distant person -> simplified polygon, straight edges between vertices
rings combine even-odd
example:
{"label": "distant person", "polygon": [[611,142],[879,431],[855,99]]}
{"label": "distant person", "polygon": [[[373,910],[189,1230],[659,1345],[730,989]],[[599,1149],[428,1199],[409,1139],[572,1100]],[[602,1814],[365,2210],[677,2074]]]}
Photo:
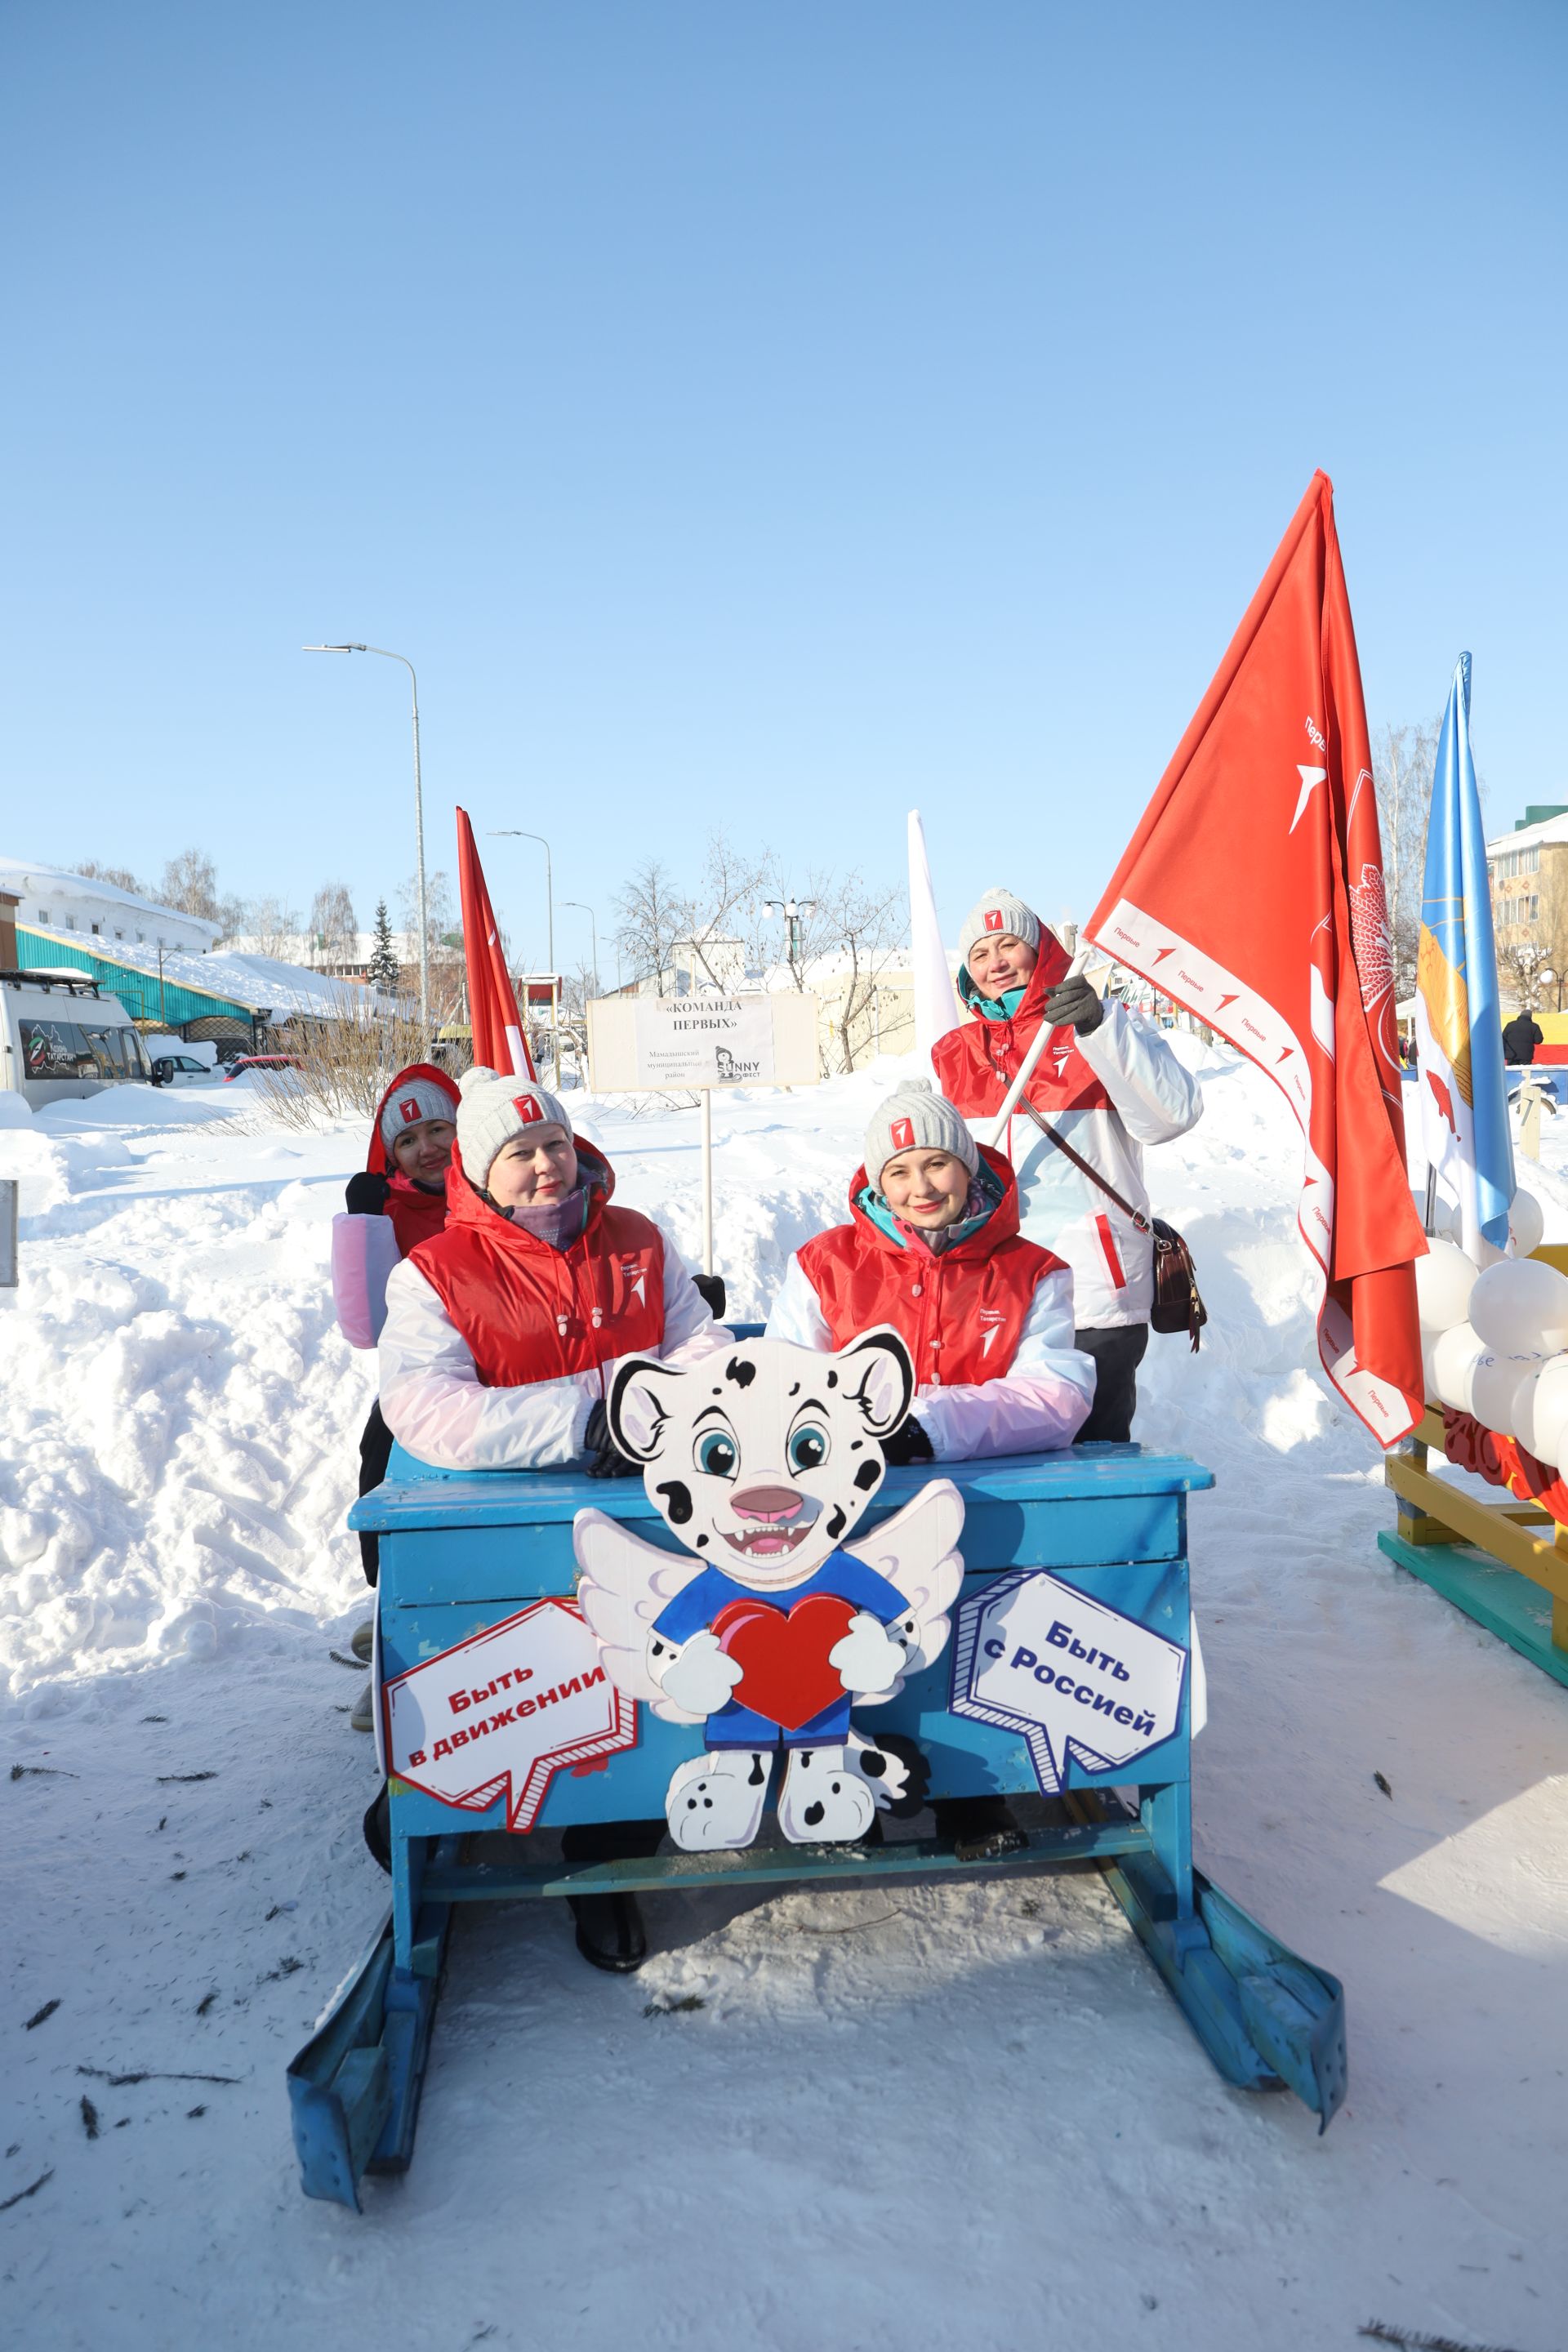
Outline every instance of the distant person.
{"label": "distant person", "polygon": [[1506,1064],[1513,1066],[1528,1066],[1532,1065],[1536,1048],[1545,1042],[1543,1033],[1531,1011],[1522,1009],[1503,1027],[1502,1039]]}
{"label": "distant person", "polygon": [[1203,1111],[1202,1091],[1156,1027],[1118,1000],[1103,1000],[1085,977],[1068,977],[1069,955],[1058,939],[1016,895],[998,886],[982,898],[963,926],[959,992],[975,1018],[942,1038],[932,1052],[933,1068],[944,1094],[973,1123],[995,1115],[1043,1023],[1053,1032],[1002,1141],[1017,1176],[1023,1234],[1068,1263],[1074,1281],[1076,1348],[1093,1358],[1098,1373],[1094,1404],[1075,1442],[1125,1441],[1131,1436],[1138,1368],[1146,1349],[1153,1296],[1153,1252],[1141,1146],[1172,1140],[1192,1129]]}

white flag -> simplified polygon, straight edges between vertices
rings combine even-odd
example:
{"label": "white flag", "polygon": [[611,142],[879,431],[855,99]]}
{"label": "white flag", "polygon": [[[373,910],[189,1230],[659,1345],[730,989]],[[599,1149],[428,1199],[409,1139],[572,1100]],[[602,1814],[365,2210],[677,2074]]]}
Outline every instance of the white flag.
{"label": "white flag", "polygon": [[917,1051],[927,1056],[940,1039],[959,1025],[963,1018],[941,938],[921,821],[918,811],[910,811],[908,819],[909,887],[912,971]]}

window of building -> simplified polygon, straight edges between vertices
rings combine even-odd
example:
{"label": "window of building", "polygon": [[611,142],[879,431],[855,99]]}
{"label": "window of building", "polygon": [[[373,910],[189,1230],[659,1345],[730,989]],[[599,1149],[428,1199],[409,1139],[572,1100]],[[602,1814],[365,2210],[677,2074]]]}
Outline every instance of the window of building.
{"label": "window of building", "polygon": [[49,911],[47,908],[39,907],[37,910],[37,919],[41,924],[47,924],[50,920]]}
{"label": "window of building", "polygon": [[93,922],[90,927],[91,932],[95,935],[99,935],[100,931],[100,927],[99,923]]}

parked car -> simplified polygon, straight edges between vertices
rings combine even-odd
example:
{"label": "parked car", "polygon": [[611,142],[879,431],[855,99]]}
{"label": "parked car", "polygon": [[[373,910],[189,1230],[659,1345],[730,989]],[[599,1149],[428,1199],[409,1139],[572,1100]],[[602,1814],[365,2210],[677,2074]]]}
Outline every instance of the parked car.
{"label": "parked car", "polygon": [[247,1055],[237,1058],[227,1067],[225,1083],[231,1083],[255,1072],[296,1067],[300,1066],[299,1057],[286,1055]]}
{"label": "parked car", "polygon": [[152,1076],[153,1084],[181,1087],[212,1082],[216,1074],[209,1066],[190,1055],[177,1055],[155,1057],[152,1065]]}
{"label": "parked car", "polygon": [[32,1108],[40,1108],[57,1101],[88,1097],[110,1086],[150,1079],[152,1073],[140,1034],[118,996],[100,993],[99,983],[81,976],[55,976],[42,970],[0,972],[0,1087],[18,1092]]}

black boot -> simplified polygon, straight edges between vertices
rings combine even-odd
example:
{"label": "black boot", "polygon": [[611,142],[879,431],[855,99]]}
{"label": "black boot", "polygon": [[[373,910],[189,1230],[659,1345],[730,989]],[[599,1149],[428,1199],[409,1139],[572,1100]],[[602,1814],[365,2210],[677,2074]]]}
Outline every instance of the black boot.
{"label": "black boot", "polygon": [[[591,1965],[613,1973],[631,1973],[640,1967],[648,1950],[638,1904],[634,1894],[596,1891],[566,1897],[576,1923],[576,1947]],[[666,1832],[666,1822],[661,1820],[570,1824],[562,1834],[563,1861],[569,1864],[653,1855]]]}
{"label": "black boot", "polygon": [[391,1874],[390,1815],[388,1785],[384,1780],[379,1793],[363,1815],[363,1827],[366,1846],[383,1871]]}
{"label": "black boot", "polygon": [[576,1924],[575,1940],[579,1952],[591,1965],[609,1972],[630,1973],[641,1967],[648,1949],[636,1895],[613,1893],[566,1897]]}
{"label": "black boot", "polygon": [[931,1807],[939,1835],[953,1839],[956,1858],[961,1862],[990,1861],[1024,1849],[1027,1842],[1005,1799],[996,1794],[936,1801]]}

